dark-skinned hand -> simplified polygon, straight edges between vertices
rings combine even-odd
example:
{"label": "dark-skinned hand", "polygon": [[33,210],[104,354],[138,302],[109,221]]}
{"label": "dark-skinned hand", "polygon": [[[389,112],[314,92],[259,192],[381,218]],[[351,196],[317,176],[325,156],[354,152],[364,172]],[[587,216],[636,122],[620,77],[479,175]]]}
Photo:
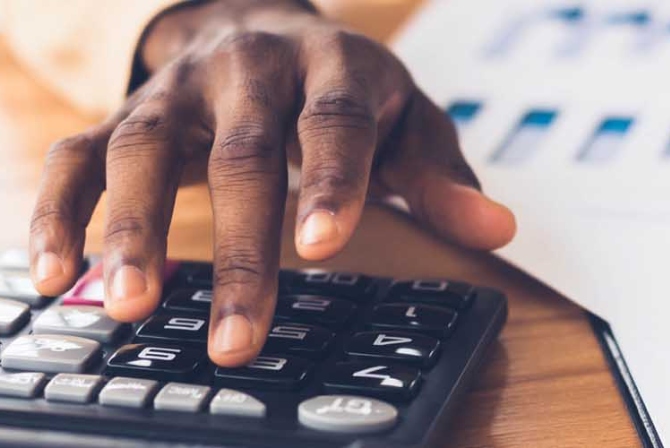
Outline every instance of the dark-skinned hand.
{"label": "dark-skinned hand", "polygon": [[167,236],[177,190],[186,167],[201,166],[209,185],[214,222],[214,288],[208,349],[210,358],[218,365],[233,366],[252,361],[264,344],[276,301],[281,228],[287,187],[287,162],[302,167],[295,243],[298,253],[307,260],[323,260],[339,252],[352,236],[369,194],[402,196],[418,222],[449,241],[471,248],[487,250],[507,244],[515,232],[515,219],[508,209],[484,196],[460,149],[452,123],[414,84],[407,70],[385,47],[317,14],[299,0],[221,0],[181,6],[162,15],[147,29],[139,55],[149,77],[117,113],[98,126],[56,143],[49,152],[31,227],[32,275],[41,294],[60,295],[73,285],[81,266],[86,226],[103,190],[107,191],[104,248],[105,307],[110,316],[121,321],[137,321],[150,315],[160,301]]}

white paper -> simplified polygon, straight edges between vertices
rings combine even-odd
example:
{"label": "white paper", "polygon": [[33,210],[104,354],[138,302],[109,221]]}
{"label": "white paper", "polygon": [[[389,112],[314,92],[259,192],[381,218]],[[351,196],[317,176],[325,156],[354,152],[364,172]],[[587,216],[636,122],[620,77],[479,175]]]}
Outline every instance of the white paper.
{"label": "white paper", "polygon": [[[524,0],[433,0],[407,26],[395,42],[395,50],[411,70],[418,84],[439,104],[446,107],[457,101],[481,101],[482,109],[472,121],[460,128],[462,148],[490,195],[513,208],[520,228],[517,239],[499,254],[557,290],[609,321],[659,434],[667,444],[670,440],[670,358],[666,344],[670,341],[670,325],[663,322],[670,316],[669,266],[670,250],[670,93],[667,80],[670,70],[670,5],[667,1],[597,0],[579,2]],[[557,117],[546,130],[529,129],[516,140],[513,157],[496,161],[494,156],[529,110],[557,110]],[[609,118],[608,130],[599,134],[587,158],[581,157],[599,127]],[[621,136],[616,131],[618,120],[631,118],[633,123]]]}

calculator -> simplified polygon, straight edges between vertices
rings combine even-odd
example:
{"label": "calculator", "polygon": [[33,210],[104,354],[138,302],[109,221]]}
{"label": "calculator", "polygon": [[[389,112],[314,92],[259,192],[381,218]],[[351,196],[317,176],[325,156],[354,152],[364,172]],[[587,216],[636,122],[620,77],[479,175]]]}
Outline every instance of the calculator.
{"label": "calculator", "polygon": [[41,297],[31,285],[26,254],[14,250],[0,257],[0,447],[125,447],[350,448],[394,448],[445,447],[447,422],[507,319],[507,299],[495,290],[448,279],[399,280],[351,273],[316,270],[281,270],[275,317],[262,353],[249,365],[236,368],[218,368],[207,359],[206,348],[212,292],[212,267],[211,263],[169,260],[165,266],[163,298],[159,307],[147,320],[133,325],[112,321],[103,310],[102,265],[97,257],[89,257],[79,280],[69,292],[58,298]]}

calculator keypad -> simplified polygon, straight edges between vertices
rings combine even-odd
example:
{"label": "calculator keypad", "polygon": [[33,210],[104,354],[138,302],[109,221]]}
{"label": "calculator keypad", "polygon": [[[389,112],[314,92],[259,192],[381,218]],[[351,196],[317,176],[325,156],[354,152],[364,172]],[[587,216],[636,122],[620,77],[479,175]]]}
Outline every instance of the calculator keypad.
{"label": "calculator keypad", "polygon": [[207,386],[195,385],[193,384],[172,382],[165,385],[156,396],[154,399],[154,408],[158,410],[165,410],[195,413],[203,409],[211,393],[211,388]]}
{"label": "calculator keypad", "polygon": [[34,334],[58,334],[76,336],[92,339],[102,343],[110,343],[121,333],[129,327],[108,317],[103,308],[95,306],[55,306],[46,310],[35,319],[32,326]]}
{"label": "calculator keypad", "polygon": [[20,373],[7,373],[0,376],[0,396],[16,397],[23,398],[32,398],[41,393],[47,378],[45,374],[41,372],[22,372]]}
{"label": "calculator keypad", "polygon": [[199,348],[164,344],[130,344],[122,347],[113,354],[107,362],[106,374],[121,375],[176,381],[185,380],[191,378],[203,364],[205,359],[205,351]]}
{"label": "calculator keypad", "polygon": [[106,407],[137,409],[152,408],[152,418],[179,412],[186,414],[206,413],[205,425],[243,418],[272,432],[283,424],[300,431],[310,430],[353,435],[389,431],[403,422],[403,416],[420,398],[426,380],[441,381],[439,370],[458,329],[481,300],[477,289],[464,283],[426,280],[394,282],[357,274],[316,271],[280,271],[278,295],[274,318],[260,356],[246,366],[235,368],[215,367],[207,358],[209,315],[213,297],[212,265],[198,262],[168,262],[164,272],[165,284],[161,307],[145,321],[134,325],[117,323],[104,314],[103,266],[95,263],[62,298],[40,297],[29,282],[28,268],[10,260],[6,266],[0,265],[0,385],[0,397],[19,397],[45,401],[39,406],[60,406],[54,403],[86,404],[101,407],[90,417],[102,416]]}
{"label": "calculator keypad", "polygon": [[415,280],[411,281],[405,281],[395,282],[390,289],[385,300],[392,302],[424,303],[441,306],[446,306],[460,310],[467,308],[474,299],[475,293],[475,288],[467,283],[442,280]]}
{"label": "calculator keypad", "polygon": [[427,368],[433,365],[437,359],[440,347],[440,341],[436,338],[414,333],[406,333],[390,331],[382,332],[361,332],[352,336],[346,346],[345,351],[349,357],[370,360],[385,360],[416,365]]}
{"label": "calculator keypad", "polygon": [[305,400],[299,405],[298,412],[299,420],[304,426],[321,431],[327,431],[337,433],[348,433],[357,434],[374,433],[386,430],[394,426],[398,418],[398,411],[396,407],[388,403],[373,398],[345,395],[324,395]]}
{"label": "calculator keypad", "polygon": [[35,307],[40,307],[47,303],[49,299],[43,296],[37,292],[33,285],[29,270],[27,269],[14,269],[0,272],[0,297],[12,299],[22,302]]}
{"label": "calculator keypad", "polygon": [[0,298],[0,335],[9,335],[13,334],[26,324],[30,317],[30,308],[27,304],[13,300]]}
{"label": "calculator keypad", "polygon": [[228,389],[221,389],[214,397],[210,404],[209,411],[211,414],[236,416],[258,418],[264,417],[266,413],[266,405],[251,395],[236,390]]}
{"label": "calculator keypad", "polygon": [[312,359],[318,359],[324,357],[327,353],[329,347],[334,338],[335,334],[329,330],[318,326],[292,322],[279,322],[271,326],[264,349],[266,353],[291,354]]}
{"label": "calculator keypad", "polygon": [[372,278],[362,275],[349,273],[316,271],[304,271],[296,274],[282,286],[285,291],[296,294],[319,294],[331,297],[338,297],[357,301],[361,301],[370,297],[374,292],[374,284]]}
{"label": "calculator keypad", "polygon": [[44,391],[45,398],[49,401],[69,402],[82,404],[87,403],[93,400],[99,389],[103,384],[103,378],[99,375],[75,374],[64,374],[62,373],[57,375],[49,382]]}
{"label": "calculator keypad", "polygon": [[153,380],[123,377],[116,377],[109,381],[103,388],[100,393],[98,398],[100,403],[105,406],[112,406],[132,408],[143,408],[147,406],[155,394],[159,386],[158,382]]}
{"label": "calculator keypad", "polygon": [[295,296],[289,296],[279,297],[275,313],[275,318],[285,320],[308,323],[313,323],[334,329],[342,328],[352,317],[357,307],[351,302],[346,300],[324,296],[308,295],[297,295]]}
{"label": "calculator keypad", "polygon": [[447,338],[453,330],[457,317],[457,313],[452,310],[444,308],[426,305],[402,304],[387,304],[377,306],[374,308],[372,317],[370,321],[370,326],[376,329],[388,330],[413,331],[429,334],[442,339]]}
{"label": "calculator keypad", "polygon": [[403,401],[411,399],[419,390],[422,375],[418,369],[387,363],[363,362],[343,362],[337,364],[328,372],[324,381],[325,389],[330,392],[374,396],[390,400]]}
{"label": "calculator keypad", "polygon": [[50,335],[25,335],[17,338],[2,350],[1,361],[3,368],[28,371],[37,371],[53,373],[78,373],[85,372],[87,368],[100,359],[101,353],[101,347],[98,342],[88,339],[72,336]]}
{"label": "calculator keypad", "polygon": [[64,295],[63,300],[63,305],[103,306],[105,293],[103,277],[103,268],[100,262],[90,269],[78,280],[73,288]]}
{"label": "calculator keypad", "polygon": [[218,367],[215,372],[215,379],[221,386],[246,387],[256,388],[267,390],[295,390],[306,380],[310,372],[312,365],[309,361],[299,357],[284,355],[266,355],[262,354],[251,363],[246,366],[237,368],[226,368]]}
{"label": "calculator keypad", "polygon": [[179,341],[183,343],[187,343],[206,344],[208,335],[208,319],[200,316],[191,316],[170,313],[152,316],[141,326],[137,332],[137,336],[138,340],[146,340],[167,342],[172,341]]}
{"label": "calculator keypad", "polygon": [[213,294],[212,289],[178,289],[170,294],[164,304],[165,308],[178,311],[188,311],[208,313],[210,310]]}

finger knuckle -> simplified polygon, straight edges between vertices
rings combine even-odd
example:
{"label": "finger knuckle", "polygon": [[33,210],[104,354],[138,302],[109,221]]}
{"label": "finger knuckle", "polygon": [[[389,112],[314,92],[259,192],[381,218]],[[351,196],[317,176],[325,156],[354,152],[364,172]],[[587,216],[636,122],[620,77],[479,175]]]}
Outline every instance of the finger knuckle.
{"label": "finger knuckle", "polygon": [[273,57],[287,48],[287,42],[286,38],[272,33],[257,31],[242,31],[229,34],[222,38],[216,47],[215,54],[222,57],[240,59],[244,61],[252,60],[261,62],[265,57]]}
{"label": "finger knuckle", "polygon": [[276,146],[265,130],[262,125],[254,123],[246,123],[234,127],[223,134],[215,141],[210,160],[210,177],[217,178],[226,178],[230,187],[230,182],[234,182],[234,178],[247,178],[257,175],[265,175],[273,171],[274,164],[270,160],[276,150]]}
{"label": "finger knuckle", "polygon": [[169,125],[164,115],[157,113],[142,114],[132,115],[119,124],[110,137],[108,148],[108,155],[112,160],[141,151],[151,150],[156,142],[163,141],[167,138],[168,129]]}
{"label": "finger knuckle", "polygon": [[42,231],[55,225],[63,225],[74,222],[73,218],[70,212],[70,208],[62,201],[50,199],[38,202],[31,217],[30,230],[33,234],[42,232]]}
{"label": "finger knuckle", "polygon": [[309,195],[313,195],[325,198],[332,198],[347,195],[359,189],[362,182],[363,176],[359,169],[354,165],[340,163],[336,164],[323,164],[317,167],[314,167],[303,175],[302,184],[303,191]]}
{"label": "finger knuckle", "polygon": [[243,159],[247,157],[258,158],[265,158],[273,152],[273,146],[268,135],[262,125],[254,123],[247,123],[236,126],[223,134],[216,144],[216,156],[223,160],[234,160]]}
{"label": "finger knuckle", "polygon": [[335,128],[351,128],[369,130],[375,126],[376,121],[369,103],[349,89],[335,89],[318,95],[308,100],[299,118],[299,134],[307,133]]}
{"label": "finger knuckle", "polygon": [[215,265],[213,275],[215,287],[221,288],[240,287],[246,288],[260,285],[264,280],[264,272],[262,260],[258,253],[248,249],[246,250],[239,247],[234,247],[230,244],[226,244],[221,250],[224,255],[219,259]]}
{"label": "finger knuckle", "polygon": [[51,145],[47,154],[46,163],[49,164],[76,161],[89,156],[89,154],[92,144],[90,137],[85,134],[79,134],[74,136],[68,137],[57,141]]}
{"label": "finger knuckle", "polygon": [[119,211],[111,212],[105,229],[103,237],[105,244],[116,244],[148,234],[147,233],[147,220],[135,210],[133,210],[130,208]]}
{"label": "finger knuckle", "polygon": [[320,38],[319,47],[325,49],[337,59],[349,66],[365,66],[383,63],[387,54],[391,54],[383,46],[363,35],[352,31],[339,29],[338,30],[325,32]]}

